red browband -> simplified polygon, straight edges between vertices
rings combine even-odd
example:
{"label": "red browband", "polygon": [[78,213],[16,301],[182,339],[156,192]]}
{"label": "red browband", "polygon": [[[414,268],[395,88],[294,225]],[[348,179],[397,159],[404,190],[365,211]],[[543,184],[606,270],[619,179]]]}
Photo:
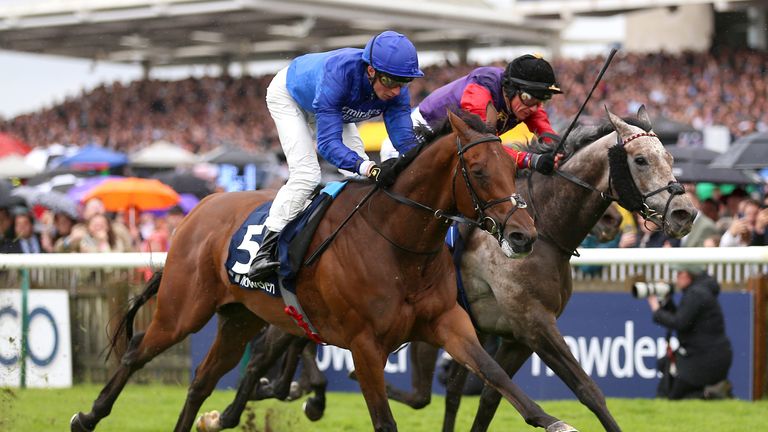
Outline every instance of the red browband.
{"label": "red browband", "polygon": [[652,132],[642,132],[644,133],[639,133],[631,136],[627,138],[627,139],[623,141],[623,145],[625,145],[635,139],[643,136],[654,137],[658,138],[657,135]]}

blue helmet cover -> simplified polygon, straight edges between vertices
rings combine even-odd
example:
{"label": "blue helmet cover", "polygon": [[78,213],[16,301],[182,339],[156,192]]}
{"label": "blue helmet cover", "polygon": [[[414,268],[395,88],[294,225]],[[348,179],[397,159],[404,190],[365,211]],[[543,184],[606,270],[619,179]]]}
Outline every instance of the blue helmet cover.
{"label": "blue helmet cover", "polygon": [[363,60],[370,65],[377,71],[398,77],[411,78],[416,78],[423,77],[423,72],[419,69],[417,52],[415,47],[407,37],[394,31],[386,31],[374,37],[367,43],[363,52]]}

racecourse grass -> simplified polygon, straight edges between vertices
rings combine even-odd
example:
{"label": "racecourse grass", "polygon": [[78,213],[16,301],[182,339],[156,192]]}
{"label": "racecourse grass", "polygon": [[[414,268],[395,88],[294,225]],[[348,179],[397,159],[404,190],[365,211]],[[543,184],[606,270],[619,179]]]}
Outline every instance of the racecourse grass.
{"label": "racecourse grass", "polygon": [[[750,402],[733,400],[725,401],[693,401],[675,402],[647,399],[609,399],[608,406],[624,431],[658,432],[701,431],[734,432],[766,430],[768,422],[768,401]],[[68,431],[69,418],[77,411],[88,411],[101,386],[80,385],[70,389],[52,390],[28,389],[24,390],[0,388],[0,430],[33,432]],[[258,432],[313,431],[372,431],[364,401],[358,393],[330,393],[325,417],[316,423],[309,422],[302,414],[300,401],[287,403],[275,401],[250,403],[239,428],[234,430]],[[97,432],[155,432],[172,430],[186,395],[186,388],[177,386],[145,385],[129,384],[117,402],[111,415],[99,424]],[[431,405],[417,412],[395,402],[391,404],[400,432],[430,432],[440,430],[443,411],[443,397],[435,396]],[[541,401],[541,406],[550,413],[569,422],[583,432],[603,430],[595,416],[576,401]],[[541,430],[528,427],[509,404],[503,402],[491,426],[491,431],[510,431]],[[478,397],[465,397],[462,402],[456,431],[468,431],[478,402]],[[222,409],[233,399],[234,391],[216,391],[203,406],[203,410]]]}

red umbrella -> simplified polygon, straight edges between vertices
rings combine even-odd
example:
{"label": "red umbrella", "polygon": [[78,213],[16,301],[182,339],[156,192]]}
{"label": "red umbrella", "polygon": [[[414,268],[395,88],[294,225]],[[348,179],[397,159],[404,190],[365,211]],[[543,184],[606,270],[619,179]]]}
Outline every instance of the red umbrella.
{"label": "red umbrella", "polygon": [[31,151],[31,147],[29,145],[15,137],[7,133],[0,132],[0,157],[1,157],[13,154],[25,155]]}

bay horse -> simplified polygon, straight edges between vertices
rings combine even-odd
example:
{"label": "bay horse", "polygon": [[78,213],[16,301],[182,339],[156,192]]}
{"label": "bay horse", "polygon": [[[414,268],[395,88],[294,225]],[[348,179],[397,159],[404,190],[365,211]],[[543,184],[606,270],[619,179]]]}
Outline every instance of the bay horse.
{"label": "bay horse", "polygon": [[[605,429],[612,432],[621,430],[606,406],[604,395],[571,353],[556,325],[556,320],[563,312],[571,296],[573,285],[569,261],[593,225],[612,201],[617,201],[628,209],[635,210],[673,237],[682,237],[690,231],[696,211],[672,173],[673,160],[651,129],[651,124],[645,108],[640,107],[634,127],[608,111],[608,121],[595,127],[581,127],[575,130],[566,144],[570,150],[555,176],[547,177],[533,172],[530,177],[518,179],[520,190],[529,204],[528,211],[535,218],[539,239],[532,253],[522,260],[502,261],[483,233],[476,230],[468,237],[460,268],[472,315],[481,334],[502,337],[495,359],[512,377],[534,351],[597,417]],[[389,397],[419,409],[429,403],[437,349],[415,341],[411,346],[414,391],[410,393],[388,387]],[[453,431],[462,389],[468,372],[461,366],[449,368],[443,431]],[[499,402],[498,393],[485,386],[471,431],[487,431]],[[539,152],[552,150],[542,147]]]}
{"label": "bay horse", "polygon": [[[449,221],[463,216],[473,218],[473,223],[493,232],[508,259],[529,254],[537,235],[530,215],[517,211],[525,202],[516,194],[514,161],[504,152],[498,138],[477,118],[462,119],[450,114],[451,134],[431,138],[405,166],[390,191],[368,182],[350,183],[338,199],[333,201],[309,245],[312,251],[335,231],[338,235],[316,262],[301,269],[296,282],[298,301],[325,342],[350,349],[374,430],[390,432],[398,430],[387,400],[383,370],[388,354],[405,341],[418,340],[440,346],[498,390],[513,404],[528,424],[556,432],[576,429],[548,414],[526,396],[480,346],[468,315],[457,305],[455,276],[450,255],[443,245]],[[196,372],[174,431],[189,431],[202,402],[209,396],[219,378],[238,363],[248,342],[268,323],[298,336],[304,333],[285,312],[283,299],[230,284],[224,264],[231,235],[257,206],[273,198],[275,192],[255,191],[215,194],[203,200],[178,227],[163,270],[158,271],[122,319],[121,328],[129,342],[122,361],[88,412],[74,414],[69,424],[72,432],[93,431],[100,420],[107,416],[130,376],[158,354],[200,329],[217,313],[219,318],[217,337]],[[133,320],[138,309],[153,296],[157,296],[156,310],[145,333],[133,335]],[[266,357],[275,356],[285,347],[270,346]],[[235,404],[244,404],[248,395],[237,393]],[[115,348],[120,334],[116,334],[111,347]]]}
{"label": "bay horse", "polygon": [[[313,422],[322,418],[326,404],[325,395],[328,381],[316,363],[317,346],[308,339],[287,333],[274,326],[269,326],[262,337],[269,340],[280,338],[290,339],[285,355],[278,359],[282,361],[278,374],[269,378],[262,376],[258,382],[243,380],[239,386],[244,386],[247,381],[254,386],[249,395],[249,401],[256,401],[266,399],[295,400],[304,395],[312,393],[303,404],[302,408],[307,418]],[[613,240],[620,232],[622,217],[615,203],[611,203],[588,234],[601,243]],[[225,419],[218,410],[203,413],[196,422],[198,432],[221,431],[221,424],[233,424],[232,419],[241,417],[242,413],[228,407],[224,413]],[[424,381],[425,386],[419,383],[422,376],[431,378],[433,370],[427,369],[427,372],[414,374],[414,387],[423,390],[408,394],[399,391],[396,396],[413,408],[426,406],[431,396],[431,381]],[[272,343],[259,344],[252,342],[250,359],[246,369],[246,374],[253,374],[262,369],[264,347]],[[426,356],[425,361],[413,360],[412,365],[427,365],[438,351],[430,349],[427,344],[416,344],[411,347]],[[293,381],[300,360],[302,364],[301,375],[297,381]]]}

